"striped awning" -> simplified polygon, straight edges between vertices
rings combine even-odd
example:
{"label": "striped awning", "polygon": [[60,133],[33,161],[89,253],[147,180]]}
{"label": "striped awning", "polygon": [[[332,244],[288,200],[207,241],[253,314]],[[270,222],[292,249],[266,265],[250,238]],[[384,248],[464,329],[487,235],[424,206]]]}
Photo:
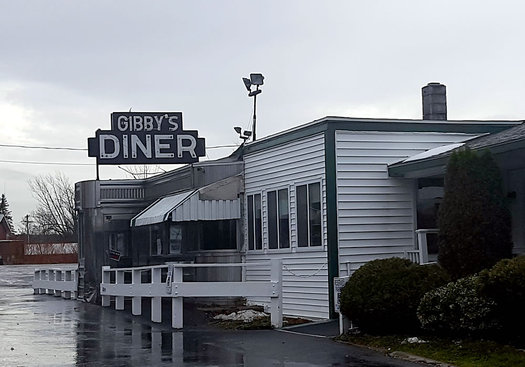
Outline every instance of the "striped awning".
{"label": "striped awning", "polygon": [[221,200],[220,199],[206,200],[202,200],[199,190],[193,190],[177,194],[164,197],[158,200],[131,219],[131,226],[135,227],[165,222],[171,217],[172,221],[177,222],[207,220],[215,220],[240,219],[240,202],[238,198]]}

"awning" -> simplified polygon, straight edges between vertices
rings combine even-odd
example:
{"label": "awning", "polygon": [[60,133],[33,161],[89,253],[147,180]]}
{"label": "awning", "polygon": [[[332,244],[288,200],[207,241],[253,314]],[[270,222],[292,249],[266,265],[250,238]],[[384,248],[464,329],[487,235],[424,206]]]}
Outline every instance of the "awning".
{"label": "awning", "polygon": [[192,191],[188,191],[174,195],[164,197],[158,200],[131,219],[131,226],[134,227],[147,225],[161,223],[167,220],[170,213],[180,205],[190,196],[195,192],[193,189]]}
{"label": "awning", "polygon": [[172,221],[177,222],[207,220],[217,220],[240,219],[240,201],[238,197],[238,193],[240,188],[240,177],[232,177],[196,190],[192,190],[164,197],[158,200],[131,219],[131,226],[135,227],[165,222],[171,217]]}

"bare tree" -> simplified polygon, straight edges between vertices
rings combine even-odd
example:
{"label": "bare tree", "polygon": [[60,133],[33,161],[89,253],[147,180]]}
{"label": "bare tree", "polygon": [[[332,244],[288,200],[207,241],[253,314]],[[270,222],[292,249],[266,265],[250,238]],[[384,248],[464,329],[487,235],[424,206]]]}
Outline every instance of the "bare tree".
{"label": "bare tree", "polygon": [[153,166],[149,165],[128,165],[126,166],[118,166],[118,168],[122,170],[128,174],[128,175],[134,179],[144,179],[150,176],[156,175],[157,174],[167,172],[157,165]]}
{"label": "bare tree", "polygon": [[29,180],[29,185],[32,192],[38,203],[38,208],[32,213],[32,217],[41,234],[56,234],[64,238],[76,239],[76,226],[75,197],[74,187],[64,175],[58,171],[54,176],[50,174],[37,176]]}
{"label": "bare tree", "polygon": [[72,254],[77,253],[78,247],[76,243],[45,243],[40,242],[27,244],[24,247],[26,255],[39,255],[62,254]]}

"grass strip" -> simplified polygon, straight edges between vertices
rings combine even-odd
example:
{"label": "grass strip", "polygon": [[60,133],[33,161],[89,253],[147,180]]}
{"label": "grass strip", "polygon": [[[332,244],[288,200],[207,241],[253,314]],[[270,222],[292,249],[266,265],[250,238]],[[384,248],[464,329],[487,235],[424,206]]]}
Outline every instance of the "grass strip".
{"label": "grass strip", "polygon": [[479,340],[465,340],[431,337],[427,337],[419,338],[426,341],[426,343],[407,343],[407,336],[372,336],[364,335],[360,336],[342,335],[340,340],[381,350],[387,353],[395,351],[400,351],[411,354],[450,364],[459,367],[514,367],[525,366],[525,351],[506,345],[491,341]]}

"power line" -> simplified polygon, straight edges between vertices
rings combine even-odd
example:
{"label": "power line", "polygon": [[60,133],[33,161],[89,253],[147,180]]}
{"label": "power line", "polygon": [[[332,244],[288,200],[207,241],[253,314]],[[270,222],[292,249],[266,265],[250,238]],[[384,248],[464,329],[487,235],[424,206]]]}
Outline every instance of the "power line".
{"label": "power line", "polygon": [[57,150],[81,151],[86,151],[89,149],[85,148],[81,148],[63,147],[58,147],[38,146],[20,145],[8,144],[0,144],[0,147],[16,148],[33,149]]}
{"label": "power line", "polygon": [[55,162],[45,162],[25,161],[18,161],[4,160],[0,160],[0,163],[24,164],[47,165],[54,165],[75,166],[92,166],[95,164],[93,163],[75,163]]}
{"label": "power line", "polygon": [[[85,148],[62,147],[37,146],[24,145],[4,144],[0,144],[0,147],[13,148],[34,149],[57,150],[80,151],[86,151],[89,149]],[[211,146],[207,146],[206,149],[231,148],[236,148],[240,145],[233,144],[231,145],[223,145]]]}
{"label": "power line", "polygon": [[[76,163],[58,162],[26,161],[4,160],[0,160],[0,163],[23,164],[46,165],[76,166],[91,166],[95,163]],[[7,144],[0,144],[0,147],[12,148],[33,149],[57,150],[78,151],[87,151],[86,148],[60,147],[38,146],[23,145]],[[209,146],[205,148],[207,149],[232,148],[236,148],[240,145],[233,144],[229,145],[225,145]]]}

